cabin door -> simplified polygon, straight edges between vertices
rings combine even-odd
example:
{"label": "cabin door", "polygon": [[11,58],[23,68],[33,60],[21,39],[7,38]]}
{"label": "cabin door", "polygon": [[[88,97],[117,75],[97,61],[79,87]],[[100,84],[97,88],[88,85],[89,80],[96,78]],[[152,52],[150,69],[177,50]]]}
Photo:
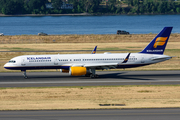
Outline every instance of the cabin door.
{"label": "cabin door", "polygon": [[58,65],[58,58],[56,56],[54,59],[54,65]]}
{"label": "cabin door", "polygon": [[145,63],[145,59],[144,56],[141,56],[141,63]]}
{"label": "cabin door", "polygon": [[25,61],[25,57],[24,57],[22,58],[21,59],[21,65],[24,66],[26,65]]}

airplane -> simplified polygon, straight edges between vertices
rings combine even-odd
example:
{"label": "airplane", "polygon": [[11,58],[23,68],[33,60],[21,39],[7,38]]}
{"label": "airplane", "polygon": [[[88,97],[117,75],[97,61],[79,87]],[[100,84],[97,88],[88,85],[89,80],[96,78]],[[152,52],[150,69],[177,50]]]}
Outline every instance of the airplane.
{"label": "airplane", "polygon": [[59,69],[63,70],[60,72],[67,72],[70,74],[68,75],[76,76],[80,76],[84,75],[93,78],[95,78],[99,76],[96,74],[96,70],[113,69],[121,69],[137,67],[153,64],[168,60],[172,58],[171,56],[165,55],[163,54],[166,46],[173,27],[164,27],[163,29],[141,52],[137,53],[110,53],[106,52],[103,54],[65,54],[43,55],[26,55],[18,56],[13,58],[7,63],[4,66],[5,69],[16,70],[20,70],[23,72],[24,78],[29,78],[26,74],[26,70],[48,69]]}

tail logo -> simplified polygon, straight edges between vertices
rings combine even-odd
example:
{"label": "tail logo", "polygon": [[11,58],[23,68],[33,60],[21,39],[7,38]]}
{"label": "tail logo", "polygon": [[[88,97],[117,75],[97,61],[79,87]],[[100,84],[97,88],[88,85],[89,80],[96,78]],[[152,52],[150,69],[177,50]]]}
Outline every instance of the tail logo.
{"label": "tail logo", "polygon": [[155,42],[153,46],[155,48],[157,48],[157,46],[163,46],[165,44],[168,37],[158,37]]}

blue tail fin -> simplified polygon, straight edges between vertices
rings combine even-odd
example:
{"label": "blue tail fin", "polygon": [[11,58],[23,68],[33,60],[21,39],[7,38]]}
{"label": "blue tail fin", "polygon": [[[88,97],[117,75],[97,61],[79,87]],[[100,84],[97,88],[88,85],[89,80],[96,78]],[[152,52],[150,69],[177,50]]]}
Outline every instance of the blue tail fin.
{"label": "blue tail fin", "polygon": [[91,54],[95,54],[96,52],[97,46],[95,46],[95,47]]}
{"label": "blue tail fin", "polygon": [[164,29],[150,42],[143,51],[139,52],[141,53],[152,54],[163,54],[167,43],[173,27],[164,27]]}

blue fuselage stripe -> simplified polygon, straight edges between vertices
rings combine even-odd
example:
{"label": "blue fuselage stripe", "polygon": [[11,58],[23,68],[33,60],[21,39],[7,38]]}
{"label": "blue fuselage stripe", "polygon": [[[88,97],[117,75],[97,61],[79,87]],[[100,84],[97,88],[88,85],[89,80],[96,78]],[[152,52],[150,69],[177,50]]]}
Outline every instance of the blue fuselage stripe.
{"label": "blue fuselage stripe", "polygon": [[17,70],[29,70],[42,69],[69,69],[70,66],[20,66],[16,67],[5,67],[6,69]]}
{"label": "blue fuselage stripe", "polygon": [[[15,67],[11,66],[12,67],[5,67],[6,69],[15,70],[29,70],[44,69],[65,69],[69,70],[69,67],[71,66],[19,66]],[[119,65],[115,68],[127,68],[138,67],[148,65],[150,64],[132,64],[126,65],[128,64],[124,65]]]}

